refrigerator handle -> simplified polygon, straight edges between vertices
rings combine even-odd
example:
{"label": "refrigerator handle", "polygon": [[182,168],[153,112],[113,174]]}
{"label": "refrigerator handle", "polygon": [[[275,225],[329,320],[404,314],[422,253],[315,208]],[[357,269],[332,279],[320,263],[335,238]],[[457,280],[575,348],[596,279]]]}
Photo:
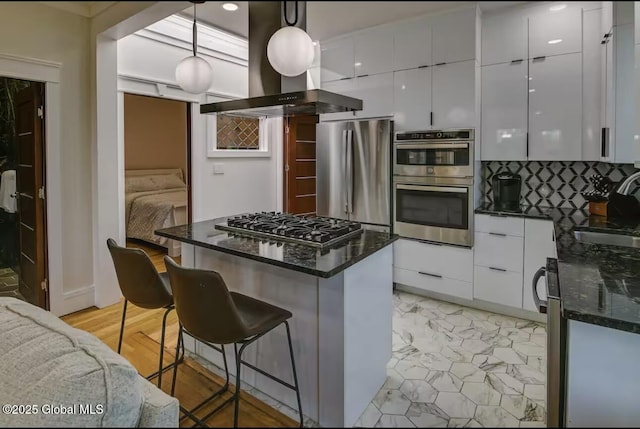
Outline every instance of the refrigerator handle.
{"label": "refrigerator handle", "polygon": [[546,267],[541,267],[535,274],[533,278],[532,285],[532,290],[534,302],[540,313],[547,313],[547,308],[548,304],[546,300],[540,300],[537,290],[537,284],[540,278],[546,274]]}
{"label": "refrigerator handle", "polygon": [[[343,154],[342,160],[343,164],[342,179],[344,183],[348,183],[348,136],[347,138],[348,132],[347,130],[342,130],[342,137],[341,146]],[[344,213],[347,214],[349,213],[349,203],[348,188],[346,185],[341,188],[343,189],[342,195],[344,206]]]}
{"label": "refrigerator handle", "polygon": [[347,130],[347,170],[348,168],[347,177],[347,184],[348,206],[348,213],[351,214],[353,213],[354,197],[354,173],[353,162],[354,164],[353,155],[353,130]]}

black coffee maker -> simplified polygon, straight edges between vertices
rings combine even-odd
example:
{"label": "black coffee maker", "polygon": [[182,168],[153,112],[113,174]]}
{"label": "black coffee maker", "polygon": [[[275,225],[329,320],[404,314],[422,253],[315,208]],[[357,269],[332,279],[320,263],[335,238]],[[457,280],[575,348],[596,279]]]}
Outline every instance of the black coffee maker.
{"label": "black coffee maker", "polygon": [[520,205],[521,181],[521,176],[517,174],[508,171],[504,171],[495,174],[492,179],[492,189],[495,208],[498,210],[520,210]]}

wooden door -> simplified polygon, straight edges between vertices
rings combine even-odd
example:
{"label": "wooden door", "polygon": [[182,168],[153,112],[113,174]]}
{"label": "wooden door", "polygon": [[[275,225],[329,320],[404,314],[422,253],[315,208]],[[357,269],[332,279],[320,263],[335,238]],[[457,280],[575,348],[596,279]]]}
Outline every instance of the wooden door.
{"label": "wooden door", "polygon": [[16,137],[18,150],[17,186],[20,254],[19,265],[20,271],[19,291],[29,302],[45,309],[49,308],[46,278],[47,271],[45,206],[44,169],[44,84],[32,82],[30,86],[17,93],[14,101],[16,124]]}
{"label": "wooden door", "polygon": [[316,209],[316,125],[318,121],[318,116],[300,116],[286,119],[284,123],[285,129],[284,143],[285,147],[285,169],[284,178],[285,212],[295,214],[306,214],[315,215]]}

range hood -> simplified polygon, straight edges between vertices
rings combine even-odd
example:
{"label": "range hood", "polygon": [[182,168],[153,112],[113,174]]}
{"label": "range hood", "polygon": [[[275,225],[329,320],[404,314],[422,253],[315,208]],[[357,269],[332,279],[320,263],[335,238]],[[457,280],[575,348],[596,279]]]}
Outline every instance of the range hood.
{"label": "range hood", "polygon": [[[249,98],[200,105],[200,112],[204,114],[218,113],[249,117],[280,117],[356,111],[362,110],[362,100],[320,89],[307,89],[307,72],[295,77],[283,77],[271,67],[266,54],[268,41],[273,34],[284,25],[283,3],[274,1],[249,1]],[[296,26],[306,30],[306,1],[296,2],[298,9]],[[291,22],[296,12],[289,1],[287,12]]]}

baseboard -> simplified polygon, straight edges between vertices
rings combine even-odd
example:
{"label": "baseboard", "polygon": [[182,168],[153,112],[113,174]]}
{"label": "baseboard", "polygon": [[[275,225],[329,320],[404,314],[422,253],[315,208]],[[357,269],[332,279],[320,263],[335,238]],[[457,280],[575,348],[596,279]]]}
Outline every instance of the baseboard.
{"label": "baseboard", "polygon": [[418,295],[454,303],[460,305],[509,316],[529,320],[546,324],[547,320],[546,315],[522,309],[514,308],[494,303],[475,299],[469,300],[413,287],[398,283],[394,283],[397,289],[403,291]]}
{"label": "baseboard", "polygon": [[61,299],[58,304],[58,308],[51,308],[52,313],[59,317],[94,306],[95,302],[95,289],[94,285],[79,288],[68,292],[64,292]]}

